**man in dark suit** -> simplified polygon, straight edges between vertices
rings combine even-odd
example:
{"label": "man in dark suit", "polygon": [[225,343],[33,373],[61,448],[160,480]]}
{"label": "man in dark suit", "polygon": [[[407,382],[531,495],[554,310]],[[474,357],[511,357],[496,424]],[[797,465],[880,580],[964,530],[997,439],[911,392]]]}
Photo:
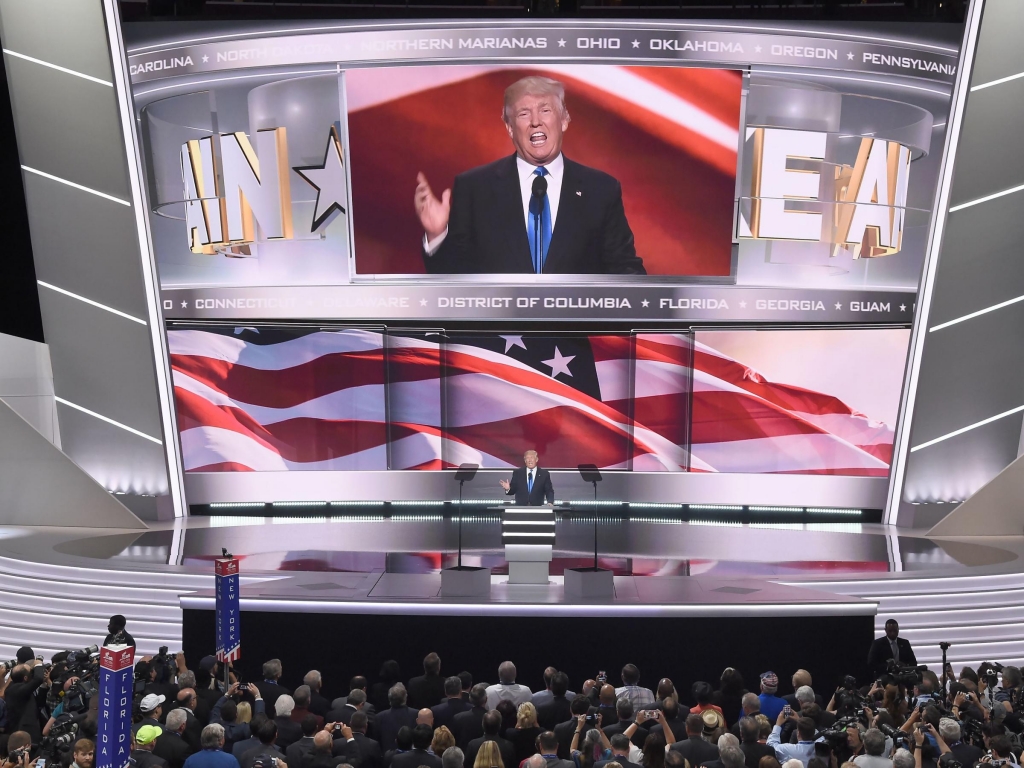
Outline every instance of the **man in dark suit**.
{"label": "man in dark suit", "polygon": [[302,730],[302,737],[288,746],[285,751],[287,765],[299,767],[306,756],[314,749],[314,737],[319,730],[315,715],[308,713],[299,724]]}
{"label": "man in dark suit", "polygon": [[459,677],[453,676],[447,678],[444,682],[444,692],[446,697],[443,702],[430,707],[433,715],[434,727],[447,726],[454,734],[453,723],[455,716],[470,709],[470,703],[462,698],[462,685]]}
{"label": "man in dark suit", "polygon": [[[591,711],[590,698],[581,694],[575,697],[570,703],[571,713],[570,719],[555,726],[553,731],[558,740],[558,756],[566,761],[572,757],[570,749],[573,736],[579,724],[577,719],[581,715],[589,715]],[[584,725],[584,730],[598,726],[596,722]],[[581,734],[581,740],[585,737]]]}
{"label": "man in dark suit", "polygon": [[194,713],[194,709],[197,703],[197,696],[194,689],[186,688],[179,691],[177,698],[178,709],[186,713],[186,722],[183,734],[184,739],[192,753],[200,752],[201,748],[201,734],[203,727]]}
{"label": "man in dark suit", "polygon": [[282,750],[286,750],[289,746],[299,740],[302,736],[302,730],[300,725],[290,718],[295,706],[294,699],[288,694],[283,694],[278,697],[275,705],[276,715],[273,719],[277,726],[278,730],[276,741],[277,746]]}
{"label": "man in dark suit", "polygon": [[331,708],[331,702],[321,694],[322,680],[321,673],[317,670],[311,670],[303,677],[303,684],[309,686],[311,694],[309,710],[320,717],[324,717]]}
{"label": "man in dark suit", "polygon": [[487,699],[487,686],[483,684],[477,684],[470,690],[469,699],[470,709],[456,715],[453,719],[451,729],[459,747],[465,751],[471,741],[483,736],[483,718],[487,711],[486,707]]}
{"label": "man in dark suit", "polygon": [[[634,710],[632,702],[624,696],[616,702],[617,723],[602,727],[603,731],[610,740],[616,734],[623,734],[626,729],[634,723]],[[636,729],[630,740],[640,749],[643,745],[645,740],[649,733],[648,729],[638,724]]]}
{"label": "man in dark suit", "polygon": [[874,675],[880,675],[886,671],[887,664],[890,659],[896,659],[899,664],[906,666],[917,666],[917,660],[909,641],[899,637],[899,625],[895,619],[888,619],[885,624],[885,635],[874,640],[870,647],[868,657],[868,665]]}
{"label": "man in dark suit", "polygon": [[691,766],[699,766],[706,762],[718,759],[719,753],[717,746],[703,740],[702,736],[704,724],[700,714],[690,714],[685,720],[686,739],[672,744],[669,750],[681,753]]}
{"label": "man in dark suit", "polygon": [[563,135],[571,120],[564,101],[564,85],[545,77],[524,77],[505,91],[504,122],[516,154],[458,175],[452,190],[445,190],[438,200],[423,173],[418,175],[414,204],[424,232],[423,253],[427,272],[451,274],[499,273],[646,274],[642,261],[636,254],[633,235],[625,216],[620,183],[608,174],[572,161],[562,155]]}
{"label": "man in dark suit", "polygon": [[530,757],[526,762],[526,768],[574,768],[575,764],[571,761],[560,758],[557,753],[558,749],[558,739],[552,731],[545,731],[537,737],[539,750],[537,754]]}
{"label": "man in dark suit", "polygon": [[368,720],[366,714],[361,711],[356,711],[351,718],[350,725],[355,746],[359,756],[359,762],[356,768],[383,768],[383,754],[379,743],[373,739],[367,737]]}
{"label": "man in dark suit", "polygon": [[268,714],[273,714],[278,696],[292,692],[279,683],[283,670],[282,665],[279,659],[271,659],[263,664],[262,670],[264,679],[255,684],[264,700]]}
{"label": "man in dark suit", "polygon": [[547,730],[553,730],[555,726],[568,720],[572,717],[571,704],[566,695],[568,688],[568,676],[563,672],[556,672],[552,675],[549,689],[551,693],[551,698],[549,702],[538,707],[537,712],[538,725]]}
{"label": "man in dark suit", "polygon": [[607,760],[598,761],[594,763],[594,768],[604,768],[612,763],[618,763],[624,768],[641,768],[638,764],[629,761],[630,739],[621,733],[618,733],[610,737],[610,742],[612,753],[612,757]]}
{"label": "man in dark suit", "polygon": [[163,731],[157,738],[153,750],[153,754],[165,760],[170,768],[182,768],[185,761],[192,752],[188,745],[183,738],[187,716],[183,710],[177,709],[168,713]]}
{"label": "man in dark suit", "polygon": [[493,710],[486,713],[482,719],[483,735],[470,741],[465,756],[465,768],[473,768],[476,757],[482,744],[487,741],[493,741],[497,743],[504,767],[519,765],[515,758],[515,749],[512,743],[499,735],[502,723],[502,716],[498,711]]}
{"label": "man in dark suit", "polygon": [[[680,716],[681,714],[678,702],[674,699],[670,697],[660,702],[665,721],[677,741],[685,738],[685,718]],[[659,722],[655,722],[648,731],[652,734],[664,731],[664,726]]]}
{"label": "man in dark suit", "polygon": [[417,711],[407,706],[407,692],[403,684],[399,683],[390,688],[388,694],[390,708],[379,713],[376,719],[376,724],[379,741],[384,752],[395,749],[395,739],[400,728],[407,725],[410,729],[416,726]]}
{"label": "man in dark suit", "polygon": [[440,675],[441,660],[437,653],[431,652],[423,660],[424,675],[411,678],[408,685],[408,698],[410,707],[416,709],[430,708],[439,703],[445,696],[445,681]]}
{"label": "man in dark suit", "polygon": [[537,451],[531,449],[524,453],[524,466],[514,470],[510,480],[503,479],[498,482],[507,495],[514,495],[516,505],[525,506],[539,506],[554,503],[554,494],[549,471],[539,467],[539,457]]}
{"label": "man in dark suit", "polygon": [[249,749],[239,758],[240,768],[251,768],[255,759],[261,755],[274,757],[284,760],[285,756],[283,751],[277,746],[278,726],[274,721],[268,719],[260,724],[257,730],[257,737],[259,742],[256,746]]}
{"label": "man in dark suit", "polygon": [[775,749],[759,742],[759,725],[753,717],[743,717],[738,722],[741,742],[740,748],[744,755],[746,768],[758,768],[760,759],[765,756],[775,757]]}
{"label": "man in dark suit", "polygon": [[419,768],[419,766],[427,766],[427,768],[442,768],[442,762],[440,757],[429,752],[433,734],[431,726],[424,724],[419,724],[413,730],[413,750],[397,754],[392,759],[391,768]]}

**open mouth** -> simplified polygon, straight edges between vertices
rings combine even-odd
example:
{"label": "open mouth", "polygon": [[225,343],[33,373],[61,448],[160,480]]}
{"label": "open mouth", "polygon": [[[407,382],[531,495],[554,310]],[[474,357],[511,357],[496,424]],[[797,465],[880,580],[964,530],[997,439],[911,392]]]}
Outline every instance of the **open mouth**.
{"label": "open mouth", "polygon": [[547,137],[546,133],[538,131],[531,134],[530,137],[530,142],[532,146],[539,146],[543,145],[547,141]]}

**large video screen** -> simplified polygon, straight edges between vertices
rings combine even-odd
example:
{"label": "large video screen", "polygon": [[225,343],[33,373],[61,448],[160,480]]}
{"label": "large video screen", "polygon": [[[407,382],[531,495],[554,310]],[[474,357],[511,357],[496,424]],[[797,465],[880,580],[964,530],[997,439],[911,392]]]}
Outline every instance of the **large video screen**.
{"label": "large video screen", "polygon": [[207,326],[174,326],[169,333],[180,437],[186,472],[396,469],[439,470],[468,462],[491,468],[515,467],[526,449],[537,449],[546,467],[571,469],[588,462],[607,470],[820,474],[862,476],[887,476],[909,331],[904,329],[816,330],[710,330],[687,333],[505,333],[385,332],[380,329]]}
{"label": "large video screen", "polygon": [[856,31],[820,25],[800,29],[672,22],[552,26],[494,22],[469,26],[441,21],[411,28],[398,24],[221,29],[175,38],[156,25],[127,29],[130,67],[142,137],[159,279],[166,318],[185,320],[329,320],[345,323],[483,321],[733,322],[910,323],[922,266],[958,53],[955,25],[912,34],[886,26]]}
{"label": "large video screen", "polygon": [[[413,274],[560,273],[730,276],[742,77],[739,71],[689,68],[551,65],[541,68],[498,66],[440,66],[369,68],[348,71],[345,78],[351,157],[355,265],[357,274]],[[533,265],[530,232],[532,189],[525,189],[521,179],[533,180],[539,162],[545,162],[551,241],[541,264]],[[419,185],[423,203],[413,198]],[[442,240],[427,252],[425,244]]]}

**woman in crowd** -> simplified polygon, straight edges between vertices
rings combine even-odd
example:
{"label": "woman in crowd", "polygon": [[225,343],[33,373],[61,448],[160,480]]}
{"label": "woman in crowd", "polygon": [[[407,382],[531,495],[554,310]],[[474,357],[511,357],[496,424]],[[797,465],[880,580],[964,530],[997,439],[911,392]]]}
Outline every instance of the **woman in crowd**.
{"label": "woman in crowd", "polygon": [[542,731],[538,724],[536,708],[532,703],[528,702],[519,705],[516,715],[516,726],[505,731],[505,738],[512,743],[515,750],[517,765],[532,755],[536,753],[536,740]]}

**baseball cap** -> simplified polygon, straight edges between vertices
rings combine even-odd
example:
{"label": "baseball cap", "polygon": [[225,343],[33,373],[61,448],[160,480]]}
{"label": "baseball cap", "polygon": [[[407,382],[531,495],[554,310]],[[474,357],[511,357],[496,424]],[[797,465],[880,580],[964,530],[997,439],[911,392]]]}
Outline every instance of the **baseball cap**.
{"label": "baseball cap", "polygon": [[768,671],[760,674],[761,685],[764,690],[770,692],[774,692],[778,686],[778,677],[773,671]]}
{"label": "baseball cap", "polygon": [[199,667],[202,671],[209,673],[213,670],[217,663],[216,657],[212,655],[207,655],[200,660]]}
{"label": "baseball cap", "polygon": [[162,727],[151,725],[144,725],[136,731],[135,739],[138,744],[147,745],[156,740],[162,733]]}
{"label": "baseball cap", "polygon": [[166,701],[166,697],[164,695],[148,694],[142,700],[140,704],[140,710],[144,712],[153,712],[158,706]]}

